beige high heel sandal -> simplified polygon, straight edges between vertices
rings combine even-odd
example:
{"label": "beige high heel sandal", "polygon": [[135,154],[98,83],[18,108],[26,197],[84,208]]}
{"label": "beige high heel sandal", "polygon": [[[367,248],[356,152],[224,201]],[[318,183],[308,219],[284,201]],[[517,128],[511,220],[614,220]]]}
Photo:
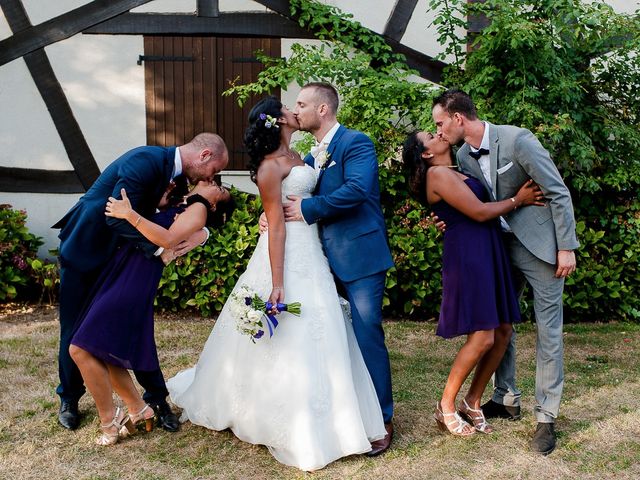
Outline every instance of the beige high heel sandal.
{"label": "beige high heel sandal", "polygon": [[[100,426],[103,432],[101,436],[96,439],[96,444],[100,446],[107,446],[116,444],[120,437],[119,433],[121,429],[126,428],[124,425],[128,420],[121,407],[116,407],[114,416],[111,422],[105,425],[101,424]],[[115,432],[109,432],[108,429],[115,428]]]}
{"label": "beige high heel sandal", "polygon": [[459,405],[458,409],[462,417],[472,424],[475,429],[481,433],[490,434],[494,432],[493,426],[487,422],[483,412],[481,409],[475,409],[470,407],[467,402],[465,397]]}
{"label": "beige high heel sandal", "polygon": [[[475,434],[475,430],[470,424],[463,420],[457,412],[448,413],[444,413],[441,408],[440,402],[438,402],[433,416],[437,424],[441,431],[451,433],[452,435],[466,437]],[[451,420],[447,421],[448,416]]]}
{"label": "beige high heel sandal", "polygon": [[138,432],[138,427],[144,425],[144,431],[149,432],[153,431],[155,420],[155,413],[148,403],[138,412],[134,414],[129,414],[129,415],[124,425],[120,431],[120,437],[126,437],[132,435]]}

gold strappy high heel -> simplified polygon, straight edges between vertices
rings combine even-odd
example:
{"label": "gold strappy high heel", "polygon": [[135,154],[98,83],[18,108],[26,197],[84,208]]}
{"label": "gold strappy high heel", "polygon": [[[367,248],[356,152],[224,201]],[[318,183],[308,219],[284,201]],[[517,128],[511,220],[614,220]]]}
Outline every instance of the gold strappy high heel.
{"label": "gold strappy high heel", "polygon": [[476,430],[482,433],[489,434],[494,432],[494,427],[487,422],[483,412],[481,409],[475,409],[470,407],[467,402],[465,397],[458,407],[461,416],[471,423]]}
{"label": "gold strappy high heel", "polygon": [[120,431],[120,436],[125,437],[137,433],[139,427],[141,427],[144,423],[144,431],[149,432],[153,431],[155,420],[155,413],[148,403],[145,406],[138,412],[134,414],[129,414],[129,415],[124,425]]}
{"label": "gold strappy high heel", "polygon": [[[129,421],[125,415],[121,407],[117,407],[113,418],[111,422],[105,425],[101,425],[102,435],[96,439],[96,444],[102,446],[107,446],[116,444],[120,437],[119,432],[125,427],[124,424]],[[116,431],[108,431],[114,427]]]}
{"label": "gold strappy high heel", "polygon": [[[472,426],[462,419],[457,412],[448,413],[444,413],[441,408],[440,402],[438,402],[434,414],[434,418],[441,431],[450,433],[453,435],[466,437],[475,434],[475,431]],[[448,416],[451,420],[446,420]]]}

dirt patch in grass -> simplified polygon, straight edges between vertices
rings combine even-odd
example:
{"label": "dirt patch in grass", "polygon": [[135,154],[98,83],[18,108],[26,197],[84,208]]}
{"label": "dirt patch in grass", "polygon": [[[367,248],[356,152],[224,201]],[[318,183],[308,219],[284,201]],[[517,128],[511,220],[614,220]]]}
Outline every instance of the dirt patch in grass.
{"label": "dirt patch in grass", "polygon": [[[343,479],[510,478],[623,479],[640,478],[640,388],[639,325],[615,324],[567,325],[565,337],[566,383],[563,403],[557,425],[559,444],[555,452],[547,458],[530,453],[528,445],[536,424],[532,413],[535,376],[535,327],[528,323],[518,328],[518,378],[523,394],[523,418],[520,422],[496,421],[496,434],[460,439],[437,432],[431,416],[453,358],[462,340],[445,341],[434,336],[434,323],[389,321],[385,326],[391,355],[396,405],[394,448],[375,460],[360,455],[342,459],[311,475],[277,463],[264,447],[239,442],[229,431],[215,432],[186,423],[176,434],[159,430],[124,441],[107,449],[92,444],[99,428],[93,400],[86,394],[79,405],[84,415],[80,429],[70,433],[57,425],[58,400],[54,393],[57,380],[58,321],[56,307],[15,305],[0,306],[0,377],[5,388],[0,391],[0,478],[27,480],[47,478],[66,479],[230,479]],[[214,322],[195,315],[161,314],[157,317],[156,334],[163,371],[167,377],[195,363]]]}

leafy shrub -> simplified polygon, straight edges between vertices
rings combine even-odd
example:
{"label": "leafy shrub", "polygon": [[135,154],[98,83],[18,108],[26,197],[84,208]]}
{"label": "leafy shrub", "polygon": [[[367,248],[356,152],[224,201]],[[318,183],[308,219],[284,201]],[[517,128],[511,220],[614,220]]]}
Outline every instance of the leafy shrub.
{"label": "leafy shrub", "polygon": [[[564,300],[567,319],[573,320],[601,320],[609,318],[640,319],[639,277],[640,229],[638,218],[640,210],[640,105],[640,16],[616,14],[606,3],[571,0],[537,1],[495,0],[471,4],[458,0],[432,0],[431,5],[442,8],[440,30],[444,35],[458,21],[453,18],[454,9],[464,16],[474,12],[486,15],[491,23],[475,40],[473,51],[457,64],[448,77],[449,85],[459,85],[474,97],[482,117],[494,122],[518,125],[532,130],[550,152],[572,193],[580,247],[576,253],[578,270],[567,280]],[[451,35],[448,41],[452,50],[462,43]]]}
{"label": "leafy shrub", "polygon": [[19,294],[26,290],[30,283],[30,278],[32,270],[31,264],[36,258],[38,247],[43,244],[42,239],[29,232],[25,224],[27,216],[25,210],[16,210],[7,204],[1,204],[0,209],[0,300],[3,301],[15,299]]}
{"label": "leafy shrub", "polygon": [[262,210],[260,199],[254,196],[231,189],[237,206],[230,220],[220,230],[211,230],[211,237],[204,246],[198,247],[165,268],[159,286],[156,303],[160,308],[173,311],[188,308],[197,309],[203,316],[209,316],[220,311],[240,275],[244,270],[258,241],[258,218]]}
{"label": "leafy shrub", "polygon": [[[568,319],[640,318],[639,287],[640,225],[638,220],[640,180],[640,96],[640,21],[637,16],[618,15],[607,4],[567,0],[542,1],[496,0],[469,2],[462,0],[430,0],[430,7],[439,11],[434,22],[444,54],[455,60],[445,74],[445,86],[460,86],[475,98],[481,117],[493,122],[523,126],[534,132],[556,160],[574,199],[578,236],[582,246],[577,252],[579,270],[566,282],[565,303]],[[398,149],[408,128],[433,128],[430,115],[434,87],[412,82],[402,57],[395,55],[383,41],[331,6],[304,0],[291,0],[291,7],[302,25],[312,29],[325,44],[309,46],[296,45],[289,60],[262,58],[266,66],[256,83],[235,86],[227,92],[242,101],[250,95],[263,94],[277,87],[286,89],[290,82],[304,83],[320,79],[334,83],[341,92],[340,122],[365,132],[375,141],[381,165],[380,178],[383,204],[395,266],[388,274],[385,303],[387,315],[436,316],[440,299],[441,239],[430,224],[425,209],[410,199],[398,165]],[[486,15],[492,23],[475,38],[472,50],[466,53],[467,38],[456,36],[469,13]]]}
{"label": "leafy shrub", "polygon": [[[60,280],[60,274],[58,264],[45,259],[45,260],[36,258],[34,259],[29,259],[28,262],[31,270],[30,279],[35,288],[34,295],[36,294],[35,290],[40,290],[38,302],[42,304],[45,294],[50,305],[56,301],[58,295]],[[49,252],[58,255],[54,250]]]}

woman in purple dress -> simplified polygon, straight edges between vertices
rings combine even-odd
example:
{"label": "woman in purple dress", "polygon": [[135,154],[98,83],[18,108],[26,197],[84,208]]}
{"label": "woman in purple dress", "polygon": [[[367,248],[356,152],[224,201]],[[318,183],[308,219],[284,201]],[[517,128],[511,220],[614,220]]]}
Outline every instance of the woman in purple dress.
{"label": "woman in purple dress", "polygon": [[[127,369],[145,371],[159,368],[154,335],[153,304],[164,265],[159,256],[150,258],[128,241],[116,252],[99,279],[95,292],[82,317],[72,339],[69,351],[80,370],[85,383],[94,398],[101,422],[102,435],[95,441],[100,445],[115,444],[119,438],[135,431],[138,423],[144,423],[147,431],[152,430],[154,411],[143,401]],[[105,215],[126,219],[153,243],[169,250],[204,226],[221,226],[233,207],[229,192],[220,186],[202,182],[196,186],[181,204],[173,205],[157,213],[150,219],[144,218],[132,210],[123,188],[121,200],[109,199]],[[112,392],[115,390],[130,411],[128,417],[121,408],[114,405]]]}
{"label": "woman in purple dress", "polygon": [[[482,183],[455,170],[450,144],[428,132],[414,132],[404,143],[403,158],[411,192],[424,204],[429,204],[434,212],[447,226],[444,236],[442,276],[443,280],[443,294],[437,333],[445,339],[467,334],[467,340],[456,356],[440,401],[433,416],[441,429],[460,436],[468,436],[476,432],[491,433],[494,428],[487,423],[480,407],[482,395],[490,378],[503,356],[512,333],[512,323],[520,321],[517,294],[511,279],[510,266],[502,241],[499,217],[525,205],[542,205],[542,191],[530,180],[522,186],[515,197],[498,202],[491,202]],[[475,373],[469,390],[456,409],[456,398],[462,385],[475,366]]]}

